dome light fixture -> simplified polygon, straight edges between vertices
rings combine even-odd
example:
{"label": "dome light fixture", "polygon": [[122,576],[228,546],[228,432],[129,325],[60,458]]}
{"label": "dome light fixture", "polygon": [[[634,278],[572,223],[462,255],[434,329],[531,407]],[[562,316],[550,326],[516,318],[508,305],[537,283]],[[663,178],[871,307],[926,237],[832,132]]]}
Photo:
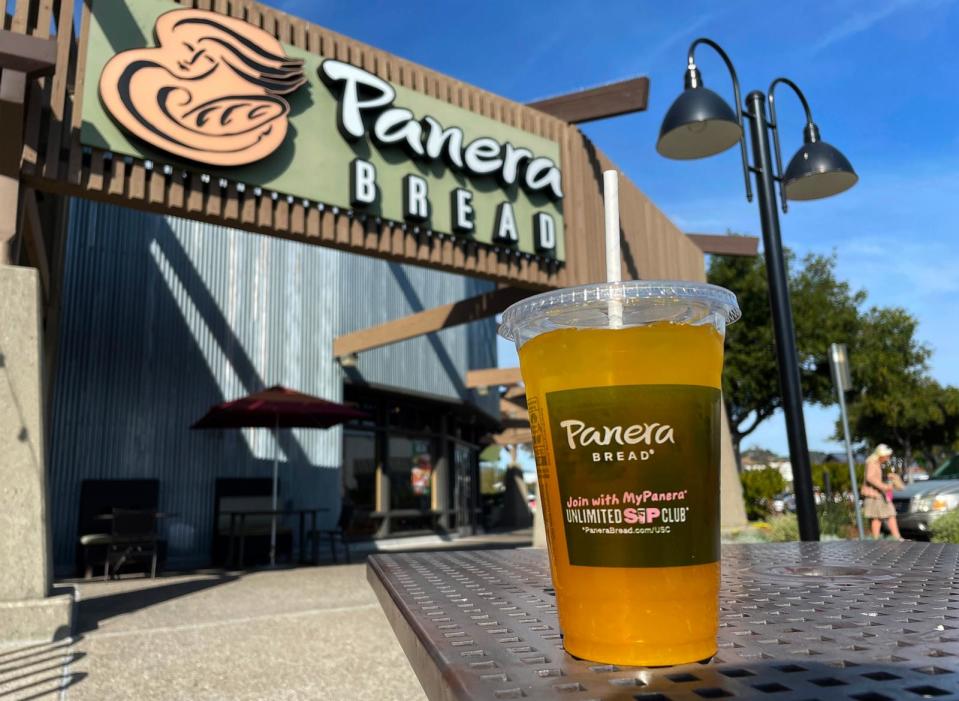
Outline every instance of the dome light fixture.
{"label": "dome light fixture", "polygon": [[[849,161],[840,151],[830,144],[821,140],[819,127],[813,121],[809,105],[803,93],[792,80],[780,77],[773,81],[768,90],[768,101],[770,109],[770,129],[773,133],[777,170],[776,178],[779,182],[783,211],[787,211],[787,200],[801,201],[819,199],[838,194],[850,188],[859,180]],[[796,152],[783,172],[775,104],[775,88],[782,83],[792,89],[799,99],[805,112],[806,124],[803,130],[803,146]]]}

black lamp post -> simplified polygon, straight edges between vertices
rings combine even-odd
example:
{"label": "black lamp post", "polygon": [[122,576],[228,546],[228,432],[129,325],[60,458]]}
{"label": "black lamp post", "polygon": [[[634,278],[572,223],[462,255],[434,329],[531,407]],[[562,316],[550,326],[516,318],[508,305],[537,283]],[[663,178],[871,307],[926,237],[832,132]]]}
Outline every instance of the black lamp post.
{"label": "black lamp post", "polygon": [[[665,114],[656,150],[665,157],[677,159],[701,158],[722,152],[739,142],[748,201],[753,201],[749,172],[755,174],[783,403],[794,482],[800,536],[802,540],[819,540],[819,531],[812,489],[811,472],[803,413],[803,403],[798,359],[777,208],[775,182],[779,183],[783,212],[787,212],[787,201],[818,199],[840,193],[855,184],[858,178],[848,160],[836,149],[821,139],[805,97],[793,81],[780,77],[772,82],[766,95],[759,91],[750,92],[742,105],[738,78],[728,55],[712,40],[700,37],[689,48],[684,91]],[[783,172],[775,110],[774,91],[779,84],[785,84],[797,94],[805,110],[804,143]],[[735,111],[717,94],[705,88],[694,60],[694,50],[701,44],[709,45],[721,56],[731,74],[735,100]],[[744,118],[749,122],[753,164],[748,165]],[[769,138],[770,130],[774,139],[776,164],[773,168]],[[767,119],[764,107],[768,99],[771,119]]]}

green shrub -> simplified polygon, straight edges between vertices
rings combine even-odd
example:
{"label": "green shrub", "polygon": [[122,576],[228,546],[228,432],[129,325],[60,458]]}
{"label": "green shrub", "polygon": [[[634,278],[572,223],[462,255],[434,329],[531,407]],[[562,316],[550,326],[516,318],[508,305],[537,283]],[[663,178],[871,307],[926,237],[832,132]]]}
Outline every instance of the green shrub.
{"label": "green shrub", "polygon": [[854,525],[854,508],[852,504],[844,501],[839,503],[831,502],[825,502],[817,507],[817,511],[821,535],[836,536],[840,538],[846,538],[850,527]]}
{"label": "green shrub", "polygon": [[722,533],[722,543],[761,543],[768,542],[768,525],[762,522],[754,523],[744,528]]}
{"label": "green shrub", "polygon": [[[825,482],[824,473],[829,473],[831,491],[842,493],[851,491],[848,464],[844,462],[829,462],[812,465],[812,480],[814,485],[818,486],[820,490],[825,491]],[[857,484],[861,485],[863,481],[864,465],[855,465],[857,476]]]}
{"label": "green shrub", "polygon": [[932,541],[939,543],[948,543],[959,544],[959,510],[954,510],[937,518],[932,524]]}
{"label": "green shrub", "polygon": [[785,489],[785,481],[778,470],[771,468],[766,468],[761,470],[744,471],[740,476],[743,489],[743,494],[747,515],[750,520],[758,520],[769,514],[769,507],[771,500]]}
{"label": "green shrub", "polygon": [[799,540],[799,536],[798,521],[794,515],[788,514],[774,517],[769,520],[768,540],[771,542],[789,542]]}

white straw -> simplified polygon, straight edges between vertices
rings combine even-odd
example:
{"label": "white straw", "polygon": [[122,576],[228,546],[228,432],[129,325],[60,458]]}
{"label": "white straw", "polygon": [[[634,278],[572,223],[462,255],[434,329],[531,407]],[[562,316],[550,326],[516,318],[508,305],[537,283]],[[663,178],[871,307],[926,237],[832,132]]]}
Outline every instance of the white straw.
{"label": "white straw", "polygon": [[[604,174],[605,233],[607,283],[620,282],[622,278],[618,184],[618,170],[606,170]],[[621,300],[610,300],[608,310],[609,319],[611,328],[621,328],[623,310]]]}

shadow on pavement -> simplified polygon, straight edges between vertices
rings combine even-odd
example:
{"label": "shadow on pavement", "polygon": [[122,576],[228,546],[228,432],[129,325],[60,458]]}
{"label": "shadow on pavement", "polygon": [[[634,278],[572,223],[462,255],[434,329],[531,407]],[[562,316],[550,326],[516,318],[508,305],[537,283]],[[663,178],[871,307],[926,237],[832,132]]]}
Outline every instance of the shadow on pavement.
{"label": "shadow on pavement", "polygon": [[[76,611],[76,633],[81,634],[97,629],[101,621],[157,605],[174,599],[235,581],[240,578],[240,575],[223,574],[214,578],[195,579],[156,586],[151,586],[79,600]],[[144,580],[149,583],[154,580]]]}
{"label": "shadow on pavement", "polygon": [[66,640],[55,643],[44,642],[17,647],[6,650],[0,651],[0,671],[8,664],[35,656],[41,654],[46,654],[54,650],[71,646],[74,641],[69,640]]}
{"label": "shadow on pavement", "polygon": [[[76,672],[57,675],[28,683],[16,688],[0,693],[0,698],[10,698],[19,701],[32,701],[43,698],[52,698],[55,693],[62,696],[62,692],[68,688],[78,683],[87,677],[87,673]],[[48,687],[43,690],[35,691],[43,687]],[[56,683],[56,688],[49,688]],[[37,692],[29,694],[32,690]]]}
{"label": "shadow on pavement", "polygon": [[[4,683],[9,684],[30,678],[48,672],[53,673],[58,672],[62,675],[62,668],[83,658],[86,653],[74,653],[61,658],[51,658],[23,666],[24,669],[29,668],[29,671],[26,671],[16,676],[7,676],[8,673],[16,670],[4,670],[2,678]],[[57,663],[37,669],[32,669],[38,664],[48,662],[57,659]]]}
{"label": "shadow on pavement", "polygon": [[15,666],[6,666],[6,664],[0,664],[0,679],[5,683],[9,683],[23,677],[32,675],[37,673],[37,671],[31,671],[16,677],[11,678],[6,675],[19,671],[31,669],[41,664],[56,662],[55,667],[60,667],[71,664],[83,658],[86,653],[80,652],[74,652],[65,654],[56,654],[38,659],[31,659]]}
{"label": "shadow on pavement", "polygon": [[0,699],[9,699],[19,701],[31,701],[42,698],[49,699],[64,698],[64,690],[86,678],[87,674],[83,672],[69,672],[69,666],[84,658],[86,653],[69,650],[80,641],[80,637],[67,640],[21,645],[0,651]]}

